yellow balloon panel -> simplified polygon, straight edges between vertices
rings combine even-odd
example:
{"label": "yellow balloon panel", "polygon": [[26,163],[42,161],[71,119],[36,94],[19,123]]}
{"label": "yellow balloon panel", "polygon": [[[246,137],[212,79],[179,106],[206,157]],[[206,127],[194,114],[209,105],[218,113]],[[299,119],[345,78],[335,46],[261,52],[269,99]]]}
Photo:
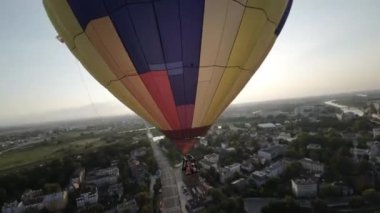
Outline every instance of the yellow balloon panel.
{"label": "yellow balloon panel", "polygon": [[219,107],[210,113],[212,117],[210,117],[207,121],[206,119],[205,123],[216,120],[224,110],[224,109],[228,107],[228,106],[239,93],[250,79],[253,74],[254,73],[243,70],[239,70],[239,76],[238,76],[236,81],[232,83],[231,81],[232,86],[233,85],[228,93],[226,93],[224,98],[221,102]]}
{"label": "yellow balloon panel", "polygon": [[262,29],[263,32],[252,50],[248,58],[246,63],[242,66],[244,70],[249,70],[247,71],[253,72],[257,70],[260,66],[266,57],[273,45],[276,39],[276,35],[273,35],[269,34],[275,30],[275,26],[269,23],[270,24],[267,23]]}
{"label": "yellow balloon panel", "polygon": [[202,43],[200,61],[200,66],[206,66],[215,65],[218,54],[220,47],[222,37],[224,32],[224,28],[227,16],[230,0],[207,0],[205,3],[204,14],[204,18],[202,36]]}
{"label": "yellow balloon panel", "polygon": [[195,107],[193,121],[193,127],[200,127],[205,125],[203,121],[206,115],[209,106],[213,98],[216,89],[218,88],[220,81],[225,69],[224,67],[210,67],[206,68],[199,68],[199,77],[200,81],[198,81],[197,94],[196,104]]}
{"label": "yellow balloon panel", "polygon": [[[271,48],[276,38],[275,31],[277,24],[272,22],[273,19],[279,22],[287,2],[282,0],[283,4],[275,4],[263,1],[248,1],[248,6],[244,10],[244,14],[241,20],[238,33],[234,40],[232,51],[230,53],[227,66],[223,73],[222,77],[218,83],[218,87],[215,91],[206,113],[201,114],[205,116],[200,125],[211,125],[215,120],[233,100],[250,79],[253,74],[258,68]],[[281,10],[279,17],[267,17],[272,13],[271,11]],[[210,89],[205,86],[204,85],[203,90]],[[202,102],[204,105],[205,101]]]}
{"label": "yellow balloon panel", "polygon": [[234,40],[239,30],[239,26],[244,12],[244,7],[236,2],[228,0],[228,1],[210,0],[206,2],[205,7],[203,28],[202,37],[202,42],[200,64],[202,66],[218,65],[219,66],[226,66],[228,61],[229,55],[234,44]]}
{"label": "yellow balloon panel", "polygon": [[135,98],[129,91],[125,89],[124,85],[121,82],[117,81],[116,82],[112,82],[107,88],[117,99],[125,105],[126,105],[137,114],[141,117],[145,119],[145,120],[158,127],[161,127],[152,117],[145,109],[144,107],[140,105],[138,101]]}
{"label": "yellow balloon panel", "polygon": [[214,121],[220,110],[224,110],[221,105],[224,100],[225,100],[226,96],[232,88],[234,84],[234,83],[238,78],[241,71],[239,68],[226,68],[223,73],[223,75],[219,83],[215,93],[206,113],[204,118],[202,124],[210,124]]}
{"label": "yellow balloon panel", "polygon": [[58,33],[62,37],[69,49],[75,48],[75,44],[74,39],[78,35],[84,32],[77,20],[69,6],[66,0],[43,0],[44,5],[47,13],[50,19]]}
{"label": "yellow balloon panel", "polygon": [[262,13],[266,14],[269,20],[277,24],[279,23],[281,19],[288,2],[287,0],[249,0],[246,4],[247,7],[254,8],[263,8]]}
{"label": "yellow balloon panel", "polygon": [[[240,26],[240,29],[236,38],[228,63],[228,67],[235,66],[240,67],[245,64],[249,56],[252,49],[258,41],[258,38],[263,34],[262,30],[267,22],[265,15],[262,13],[256,11],[258,10],[250,9],[246,9]],[[271,35],[266,35],[269,36]]]}
{"label": "yellow balloon panel", "polygon": [[208,0],[205,5],[204,23],[202,35],[201,60],[201,67],[199,71],[197,91],[193,122],[193,127],[200,127],[206,125],[203,121],[209,108],[211,102],[219,85],[226,66],[237,35],[239,30],[240,23],[243,16],[244,8],[241,4],[233,1]]}
{"label": "yellow balloon panel", "polygon": [[124,90],[127,90],[134,95],[134,96],[138,101],[145,109],[151,116],[155,121],[156,123],[160,123],[160,127],[164,130],[168,130],[172,129],[166,119],[162,113],[151,95],[144,84],[143,80],[138,76],[128,76],[120,80],[124,85]]}
{"label": "yellow balloon panel", "polygon": [[88,38],[86,34],[81,34],[75,38],[75,48],[71,50],[73,53],[79,60],[89,73],[100,83],[105,86],[109,84],[112,80],[117,80],[117,78],[112,72],[101,56],[99,54],[96,49]]}
{"label": "yellow balloon panel", "polygon": [[104,17],[91,21],[88,25],[85,31],[90,40],[97,50],[102,57],[115,74],[116,74],[117,78],[121,78],[127,75],[137,75],[136,70],[119,37],[109,17]]}
{"label": "yellow balloon panel", "polygon": [[217,55],[216,61],[216,65],[223,66],[227,66],[228,61],[233,47],[235,42],[235,40],[240,28],[240,26],[245,9],[244,7],[243,7],[239,4],[233,1],[230,1],[228,7],[223,28],[223,32],[221,41],[219,45],[220,45]]}

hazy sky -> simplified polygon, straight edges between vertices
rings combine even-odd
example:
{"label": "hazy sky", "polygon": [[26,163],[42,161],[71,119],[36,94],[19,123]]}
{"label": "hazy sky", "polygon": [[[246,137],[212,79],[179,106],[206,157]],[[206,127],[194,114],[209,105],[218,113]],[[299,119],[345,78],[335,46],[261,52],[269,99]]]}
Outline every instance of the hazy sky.
{"label": "hazy sky", "polygon": [[[233,103],[237,103],[335,93],[373,89],[380,89],[380,74],[379,70],[380,56],[380,0],[295,0],[287,22],[281,34],[269,55],[255,75]],[[97,83],[81,66],[65,46],[57,41],[55,37],[57,34],[46,15],[41,0],[1,0],[0,19],[0,125],[12,124],[28,118],[38,119],[42,114],[70,108],[78,108],[95,103],[95,111],[99,103],[109,102],[114,105],[115,113],[127,112],[110,93]]]}

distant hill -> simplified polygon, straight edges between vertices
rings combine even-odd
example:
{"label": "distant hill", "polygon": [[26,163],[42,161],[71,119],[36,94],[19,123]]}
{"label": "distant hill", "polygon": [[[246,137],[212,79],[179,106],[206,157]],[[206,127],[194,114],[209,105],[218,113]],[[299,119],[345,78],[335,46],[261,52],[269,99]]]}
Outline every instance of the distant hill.
{"label": "distant hill", "polygon": [[0,128],[4,129],[5,127],[16,126],[29,126],[34,124],[39,125],[46,123],[64,121],[78,120],[93,119],[101,119],[114,116],[127,115],[134,115],[134,113],[130,110],[118,102],[107,102],[105,103],[97,103],[93,105],[88,105],[76,108],[63,109],[61,110],[37,114],[31,114],[20,117],[15,118],[3,119],[0,122]]}
{"label": "distant hill", "polygon": [[[76,108],[63,109],[58,111],[49,112],[41,114],[26,115],[21,117],[5,119],[0,120],[0,130],[9,129],[9,127],[24,127],[50,125],[57,122],[61,124],[67,121],[78,121],[82,120],[86,122],[97,120],[105,119],[123,116],[136,116],[133,112],[118,102],[108,102],[104,103],[96,103],[93,105],[88,105]],[[312,97],[276,100],[256,102],[233,104],[229,107],[227,109],[224,114],[230,113],[234,111],[245,111],[249,110],[250,112],[263,109],[267,110],[271,110],[291,108],[297,105],[321,103],[328,100],[337,99],[343,99],[357,96],[369,100],[380,100],[380,90],[375,90],[373,91],[362,91],[338,94],[316,96]]]}

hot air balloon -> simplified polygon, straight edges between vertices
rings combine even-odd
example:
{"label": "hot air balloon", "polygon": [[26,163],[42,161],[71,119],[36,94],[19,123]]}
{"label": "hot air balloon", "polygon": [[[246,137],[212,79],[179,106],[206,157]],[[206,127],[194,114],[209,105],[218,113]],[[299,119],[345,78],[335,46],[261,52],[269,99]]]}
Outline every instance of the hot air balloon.
{"label": "hot air balloon", "polygon": [[75,56],[95,79],[100,83],[125,105],[163,132],[178,148],[184,154],[188,153],[193,146],[196,138],[204,135],[217,118],[233,100],[255,72],[267,55],[284,25],[292,4],[292,0],[43,0],[45,9],[59,36]]}

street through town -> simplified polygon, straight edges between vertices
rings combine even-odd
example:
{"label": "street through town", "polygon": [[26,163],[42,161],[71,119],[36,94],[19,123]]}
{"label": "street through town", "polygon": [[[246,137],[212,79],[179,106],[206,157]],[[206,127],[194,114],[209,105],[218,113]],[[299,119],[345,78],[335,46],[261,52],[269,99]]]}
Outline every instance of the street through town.
{"label": "street through town", "polygon": [[154,156],[160,170],[160,174],[162,189],[162,203],[161,208],[164,213],[181,213],[181,204],[177,184],[176,177],[172,168],[169,163],[169,162],[160,149],[157,143],[153,141],[152,136],[148,130],[147,134],[152,146]]}

